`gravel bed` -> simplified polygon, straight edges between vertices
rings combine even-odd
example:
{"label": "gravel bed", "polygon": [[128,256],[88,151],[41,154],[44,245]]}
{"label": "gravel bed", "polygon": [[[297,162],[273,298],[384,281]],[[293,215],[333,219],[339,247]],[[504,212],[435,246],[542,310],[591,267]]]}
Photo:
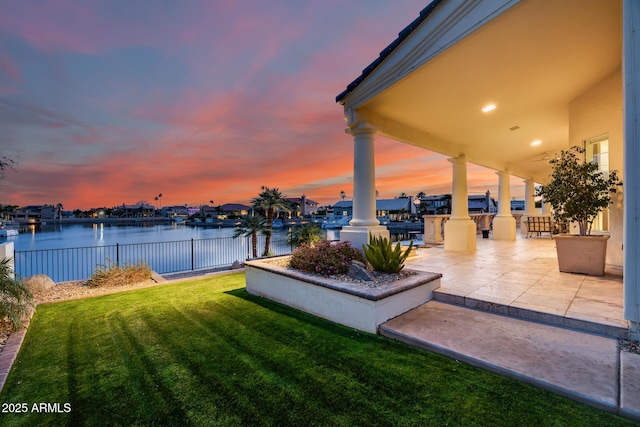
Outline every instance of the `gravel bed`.
{"label": "gravel bed", "polygon": [[34,301],[36,305],[44,303],[57,302],[95,296],[115,293],[157,285],[156,281],[151,280],[131,285],[108,287],[92,287],[88,286],[86,281],[64,282],[56,284],[55,286],[45,291],[39,292],[34,295]]}
{"label": "gravel bed", "polygon": [[631,353],[640,354],[640,342],[634,341],[630,341],[622,339],[620,339],[619,342],[619,349],[622,351],[630,352]]}
{"label": "gravel bed", "polygon": [[[328,278],[344,282],[352,283],[364,287],[373,288],[415,275],[416,273],[412,271],[403,270],[398,273],[383,273],[371,270],[371,272],[375,279],[371,281],[366,281],[352,278],[348,274],[330,275]],[[289,267],[289,259],[276,259],[268,263],[287,269],[285,270],[295,271],[305,275],[319,277],[328,277],[308,272],[305,272]]]}

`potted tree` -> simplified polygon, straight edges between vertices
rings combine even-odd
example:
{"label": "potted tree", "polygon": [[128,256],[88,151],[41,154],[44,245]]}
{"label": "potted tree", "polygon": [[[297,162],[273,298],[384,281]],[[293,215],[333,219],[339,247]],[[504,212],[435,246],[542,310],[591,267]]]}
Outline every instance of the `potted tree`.
{"label": "potted tree", "polygon": [[607,173],[600,171],[597,163],[584,161],[584,149],[575,145],[567,150],[562,150],[560,156],[549,161],[552,171],[549,183],[538,188],[535,195],[540,196],[552,206],[554,219],[560,224],[577,223],[580,235],[560,234],[554,236],[558,256],[559,270],[563,272],[579,273],[600,276],[604,275],[607,241],[610,235],[591,235],[592,225],[597,216],[612,203],[612,196],[622,184],[618,177],[618,172],[614,170]]}

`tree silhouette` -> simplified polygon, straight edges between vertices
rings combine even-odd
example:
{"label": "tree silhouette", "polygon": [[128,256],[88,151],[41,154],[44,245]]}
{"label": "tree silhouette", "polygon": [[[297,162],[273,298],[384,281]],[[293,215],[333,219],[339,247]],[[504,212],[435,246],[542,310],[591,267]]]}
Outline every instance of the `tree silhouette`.
{"label": "tree silhouette", "polygon": [[252,200],[253,207],[258,210],[266,213],[266,224],[263,233],[266,237],[265,243],[265,247],[263,252],[263,256],[268,255],[270,247],[273,221],[276,209],[289,209],[289,205],[278,188],[270,188],[262,185],[261,190],[258,196]]}
{"label": "tree silhouette", "polygon": [[233,238],[236,238],[241,236],[245,237],[247,236],[251,236],[253,258],[257,258],[257,233],[262,232],[265,228],[266,222],[265,218],[260,215],[250,215],[242,218],[238,227],[234,232]]}

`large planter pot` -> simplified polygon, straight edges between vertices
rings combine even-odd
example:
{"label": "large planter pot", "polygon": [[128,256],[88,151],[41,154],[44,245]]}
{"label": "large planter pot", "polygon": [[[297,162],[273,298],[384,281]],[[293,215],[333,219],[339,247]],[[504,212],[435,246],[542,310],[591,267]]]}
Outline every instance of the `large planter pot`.
{"label": "large planter pot", "polygon": [[554,235],[558,259],[559,269],[562,272],[586,274],[596,276],[604,276],[607,242],[610,237],[609,235],[601,235],[581,236],[564,234]]}
{"label": "large planter pot", "polygon": [[412,276],[373,288],[287,269],[277,265],[285,256],[270,259],[254,260],[245,262],[246,288],[249,293],[267,298],[332,321],[370,333],[377,333],[379,325],[432,299],[433,290],[440,287],[441,273],[417,272]]}

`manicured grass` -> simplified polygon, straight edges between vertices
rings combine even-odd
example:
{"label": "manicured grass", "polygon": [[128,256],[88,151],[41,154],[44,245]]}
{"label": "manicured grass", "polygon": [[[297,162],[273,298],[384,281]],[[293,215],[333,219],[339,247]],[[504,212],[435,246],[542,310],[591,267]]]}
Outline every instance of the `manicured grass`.
{"label": "manicured grass", "polygon": [[367,426],[392,425],[491,425],[502,426],[633,425],[629,421],[512,380],[501,377],[446,358],[373,335],[361,333],[247,294],[244,289],[244,275],[240,273],[213,277],[89,299],[38,306],[22,348],[0,398],[0,403],[48,403],[70,404],[70,413],[0,414],[0,425],[111,425],[223,425]]}

